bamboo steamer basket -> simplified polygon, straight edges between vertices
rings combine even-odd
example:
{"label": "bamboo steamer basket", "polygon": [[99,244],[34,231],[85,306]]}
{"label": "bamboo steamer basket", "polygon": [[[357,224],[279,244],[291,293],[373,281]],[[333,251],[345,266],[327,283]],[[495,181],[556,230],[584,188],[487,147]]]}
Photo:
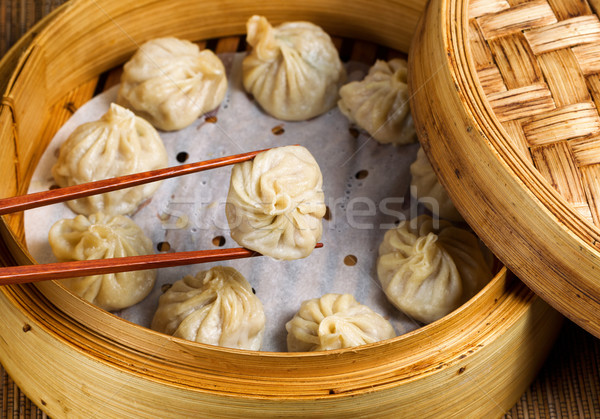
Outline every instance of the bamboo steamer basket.
{"label": "bamboo steamer basket", "polygon": [[[244,351],[210,346],[166,336],[125,321],[78,298],[55,282],[3,287],[0,291],[0,361],[29,398],[52,417],[387,417],[498,417],[513,405],[537,373],[558,333],[562,317],[502,266],[491,282],[476,296],[445,318],[397,338],[352,349],[315,353],[280,353]],[[263,14],[273,21],[308,20],[320,25],[335,36],[348,37],[407,52],[418,20],[426,4],[423,0],[351,2],[310,0],[298,5],[271,0],[263,2],[209,0],[202,2],[176,0],[168,2],[108,0],[93,2],[75,0],[64,5],[19,46],[23,51],[9,79],[7,60],[0,63],[3,84],[7,86],[0,112],[0,140],[3,181],[0,185],[0,197],[25,193],[31,175],[45,147],[72,110],[93,95],[100,75],[124,62],[135,51],[135,45],[154,37],[169,35],[195,40],[219,39],[226,44],[233,36],[244,34],[246,19],[252,14]],[[5,265],[34,263],[24,242],[22,214],[1,217],[1,259]]]}
{"label": "bamboo steamer basket", "polygon": [[509,1],[501,0],[432,0],[426,15],[427,27],[421,27],[415,39],[412,58],[412,86],[418,86],[412,101],[416,124],[426,151],[453,200],[477,233],[502,261],[539,295],[576,323],[596,336],[600,337],[600,119],[597,108],[600,100],[600,25],[597,1],[553,0]]}

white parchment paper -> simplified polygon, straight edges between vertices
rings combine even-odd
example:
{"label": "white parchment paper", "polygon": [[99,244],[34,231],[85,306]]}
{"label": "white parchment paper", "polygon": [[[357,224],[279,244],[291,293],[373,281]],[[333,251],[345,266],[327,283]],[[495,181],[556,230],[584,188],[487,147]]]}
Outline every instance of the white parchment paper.
{"label": "white parchment paper", "polygon": [[[354,129],[337,108],[313,120],[301,122],[284,122],[266,115],[244,91],[241,82],[241,61],[244,54],[223,54],[222,59],[228,72],[229,88],[226,97],[218,110],[180,131],[160,134],[167,148],[170,166],[181,164],[177,158],[187,153],[187,163],[276,146],[299,144],[309,148],[323,171],[325,197],[330,216],[324,221],[323,248],[317,249],[307,258],[295,261],[277,261],[263,257],[219,263],[234,267],[248,279],[264,305],[267,322],[262,351],[286,351],[286,324],[297,311],[302,301],[329,293],[348,293],[391,321],[398,335],[420,326],[395,309],[386,299],[375,273],[378,247],[386,230],[393,227],[395,222],[416,215],[417,209],[408,196],[410,182],[409,165],[414,161],[418,145],[399,146],[383,145]],[[225,238],[224,247],[239,247],[230,237],[224,209],[228,189],[231,166],[164,181],[155,195],[132,216],[134,220],[152,240],[156,249],[159,243],[168,242],[171,252],[216,248],[217,237]],[[30,192],[45,190],[54,185],[50,170],[57,158],[59,146],[79,124],[98,119],[116,99],[117,86],[91,100],[79,109],[55,136],[38,165],[30,186]],[[25,212],[26,239],[29,250],[39,263],[56,261],[49,245],[47,235],[52,224],[62,218],[72,218],[76,215],[63,203]],[[114,314],[148,328],[157,305],[162,286],[174,282],[185,275],[208,269],[216,264],[203,264],[159,270],[157,283],[152,293],[143,302]],[[361,79],[369,68],[357,64],[348,63],[349,79]]]}

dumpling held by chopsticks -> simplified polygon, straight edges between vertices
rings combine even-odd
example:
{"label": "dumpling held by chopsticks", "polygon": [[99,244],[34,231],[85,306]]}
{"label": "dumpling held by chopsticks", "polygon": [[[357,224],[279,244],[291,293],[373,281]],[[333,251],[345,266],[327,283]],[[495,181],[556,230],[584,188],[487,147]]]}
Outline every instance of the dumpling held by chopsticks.
{"label": "dumpling held by chopsticks", "polygon": [[258,154],[253,160],[238,164],[233,167],[227,201],[226,213],[232,237],[240,245],[276,259],[290,260],[303,258],[309,255],[315,247],[322,234],[322,220],[326,210],[322,188],[322,175],[316,160],[306,148],[299,146],[288,146],[271,149]]}

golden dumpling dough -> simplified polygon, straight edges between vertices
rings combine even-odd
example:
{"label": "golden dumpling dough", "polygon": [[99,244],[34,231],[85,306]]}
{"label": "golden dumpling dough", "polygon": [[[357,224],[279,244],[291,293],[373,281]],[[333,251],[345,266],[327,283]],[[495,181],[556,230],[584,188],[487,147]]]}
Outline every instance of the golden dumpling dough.
{"label": "golden dumpling dough", "polygon": [[322,219],[326,210],[322,188],[322,175],[316,160],[306,148],[299,146],[284,146],[259,153],[254,159],[233,166],[226,208],[226,213],[232,237],[239,245],[277,259],[290,260],[304,258],[312,252],[322,234]]}
{"label": "golden dumpling dough", "polygon": [[455,207],[443,186],[440,183],[423,149],[419,148],[416,159],[410,166],[411,178],[411,194],[430,211],[449,221],[460,222],[464,221],[461,215]]}
{"label": "golden dumpling dough", "polygon": [[[62,187],[152,170],[166,167],[168,159],[164,145],[156,130],[146,121],[136,116],[130,111],[112,103],[108,112],[96,121],[85,123],[77,127],[60,148],[58,159],[51,171],[57,184]],[[78,214],[90,215],[99,212],[114,214],[131,214],[156,191],[161,182],[153,182],[147,184],[83,198],[67,201],[67,205]]]}
{"label": "golden dumpling dough", "polygon": [[268,114],[282,120],[293,121],[307,120],[322,114],[334,107],[338,99],[338,89],[346,78],[346,73],[332,40],[320,27],[308,22],[286,22],[274,29],[264,16],[252,16],[247,23],[247,43],[253,48],[243,61],[243,84],[245,88]]}
{"label": "golden dumpling dough", "polygon": [[265,327],[265,317],[262,304],[245,278],[234,268],[218,266],[206,271],[200,272],[194,276],[189,275],[174,283],[160,298],[151,326],[154,330],[181,338],[202,343],[226,347],[251,350],[260,350]]}
{"label": "golden dumpling dough", "polygon": [[450,313],[472,297],[488,283],[492,275],[491,270],[477,237],[467,230],[455,227],[447,221],[433,219],[425,214],[412,220],[401,222],[397,228],[387,231],[380,246],[377,264],[377,275],[387,297],[400,311],[423,323],[430,323]]}
{"label": "golden dumpling dough", "polygon": [[[126,216],[97,213],[88,217],[79,215],[73,219],[61,219],[50,228],[49,241],[56,258],[60,261],[77,261],[103,259],[151,254],[153,250],[152,243],[136,223]],[[119,310],[134,305],[146,297],[153,288],[156,277],[156,270],[137,271],[63,279],[59,281],[73,293],[108,311]]]}
{"label": "golden dumpling dough", "polygon": [[357,302],[351,294],[327,294],[319,298],[312,299],[303,302],[297,314],[286,325],[288,351],[295,352],[330,350],[359,346],[395,337],[396,335],[391,324],[381,316],[368,307]]}
{"label": "golden dumpling dough", "polygon": [[388,62],[377,60],[363,80],[351,82],[341,87],[338,105],[339,109],[349,120],[365,130],[368,134],[381,143],[405,144],[416,142],[416,134],[409,106],[409,94],[407,82],[407,61],[402,59],[393,59]]}
{"label": "golden dumpling dough", "polygon": [[145,118],[157,128],[166,131],[181,129],[191,124],[200,116],[217,108],[225,96],[228,84],[224,66],[220,59],[210,50],[202,50],[194,43],[172,37],[152,39],[144,43],[129,61],[124,65],[117,102]]}

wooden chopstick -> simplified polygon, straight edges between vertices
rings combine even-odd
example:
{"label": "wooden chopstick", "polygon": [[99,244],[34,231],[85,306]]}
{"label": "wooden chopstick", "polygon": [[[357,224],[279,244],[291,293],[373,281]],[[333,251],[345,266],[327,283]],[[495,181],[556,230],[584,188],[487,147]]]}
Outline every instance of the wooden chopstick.
{"label": "wooden chopstick", "polygon": [[[243,248],[228,248],[222,249],[181,252],[103,259],[16,266],[0,268],[0,285],[20,284],[30,282],[133,271],[221,261],[259,256],[262,254]],[[61,188],[13,197],[0,199],[0,215],[39,207],[65,201],[139,185],[151,182],[203,171],[250,160],[260,153],[269,149],[264,149],[205,161],[187,164],[128,175]],[[322,244],[318,243],[315,248],[321,248]]]}
{"label": "wooden chopstick", "polygon": [[[8,285],[85,276],[108,274],[120,272],[143,270],[212,262],[262,256],[260,253],[244,248],[228,248],[223,249],[192,251],[103,259],[16,266],[0,268],[0,285]],[[322,243],[317,243],[316,248],[323,247]]]}
{"label": "wooden chopstick", "polygon": [[269,149],[256,151],[209,160],[176,166],[96,181],[24,195],[0,199],[0,215],[26,210],[65,201],[107,192],[179,176],[203,171],[250,160],[260,153]]}

